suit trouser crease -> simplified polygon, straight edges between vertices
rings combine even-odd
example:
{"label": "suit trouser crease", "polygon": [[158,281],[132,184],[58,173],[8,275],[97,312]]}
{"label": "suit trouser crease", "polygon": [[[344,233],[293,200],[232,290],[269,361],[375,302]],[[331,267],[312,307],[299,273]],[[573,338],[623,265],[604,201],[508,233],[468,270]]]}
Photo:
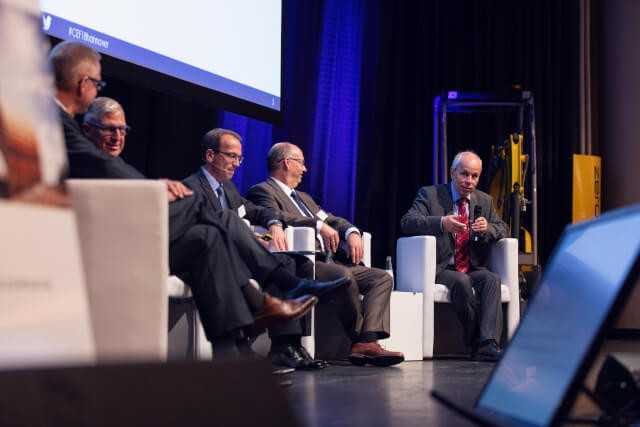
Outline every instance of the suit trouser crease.
{"label": "suit trouser crease", "polygon": [[483,269],[472,270],[468,274],[446,269],[436,275],[436,282],[441,283],[449,289],[451,302],[456,313],[463,327],[466,344],[471,346],[482,341],[492,339],[499,343],[502,327],[501,282],[499,276],[489,270]]}
{"label": "suit trouser crease", "polygon": [[[384,270],[357,265],[346,266],[331,262],[316,262],[316,279],[321,280],[333,280],[343,276],[349,277],[350,282],[344,289],[348,303],[348,310],[341,310],[341,322],[355,341],[364,332],[373,332],[381,339],[388,338],[390,331],[390,297],[393,285],[391,277]],[[360,299],[361,293],[364,298]]]}
{"label": "suit trouser crease", "polygon": [[177,240],[170,245],[170,267],[172,272],[189,274],[188,282],[193,294],[207,338],[211,341],[217,337],[224,336],[237,329],[251,325],[254,319],[242,292],[242,285],[247,283],[251,276],[248,270],[225,244],[219,233],[215,228],[204,225],[197,225],[192,227]]}

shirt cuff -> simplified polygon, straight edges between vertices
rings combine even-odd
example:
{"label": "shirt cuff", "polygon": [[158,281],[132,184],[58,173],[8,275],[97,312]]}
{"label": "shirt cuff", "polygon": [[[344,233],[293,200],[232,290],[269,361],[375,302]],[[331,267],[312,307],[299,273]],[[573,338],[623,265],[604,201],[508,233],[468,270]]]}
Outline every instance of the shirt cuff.
{"label": "shirt cuff", "polygon": [[275,219],[273,219],[267,222],[267,228],[271,227],[273,225],[278,225],[282,227],[283,227],[283,223],[279,220]]}
{"label": "shirt cuff", "polygon": [[361,234],[358,228],[354,226],[355,227],[350,227],[350,228],[346,230],[344,238],[345,238],[345,241],[351,233],[357,233],[358,235],[362,235]]}
{"label": "shirt cuff", "polygon": [[316,230],[318,233],[322,229],[324,222],[319,220],[318,220],[316,224]]}
{"label": "shirt cuff", "polygon": [[444,216],[443,215],[440,219],[440,224],[441,232],[444,233],[444,228],[443,224],[444,220]]}

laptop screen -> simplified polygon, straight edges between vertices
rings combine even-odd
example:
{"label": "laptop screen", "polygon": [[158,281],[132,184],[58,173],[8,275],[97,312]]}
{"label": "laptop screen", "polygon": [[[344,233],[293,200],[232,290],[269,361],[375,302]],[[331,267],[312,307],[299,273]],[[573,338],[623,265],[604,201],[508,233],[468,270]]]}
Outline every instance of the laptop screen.
{"label": "laptop screen", "polygon": [[534,297],[529,302],[528,310],[511,342],[480,396],[476,407],[482,412],[516,419],[527,425],[544,426],[552,422],[573,380],[625,282],[640,253],[640,207],[636,206],[607,214],[596,220],[567,228],[555,249]]}

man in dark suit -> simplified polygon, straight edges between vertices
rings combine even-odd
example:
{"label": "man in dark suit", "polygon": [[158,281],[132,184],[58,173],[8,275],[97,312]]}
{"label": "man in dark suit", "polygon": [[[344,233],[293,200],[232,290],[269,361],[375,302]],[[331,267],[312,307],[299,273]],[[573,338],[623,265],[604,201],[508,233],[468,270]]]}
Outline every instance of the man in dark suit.
{"label": "man in dark suit", "polygon": [[482,161],[474,152],[466,151],[456,154],[451,166],[451,183],[421,188],[411,208],[401,219],[401,231],[407,235],[432,235],[436,237],[436,260],[437,264],[436,281],[445,285],[449,289],[452,303],[463,326],[466,343],[472,347],[474,356],[477,360],[494,361],[500,357],[501,351],[498,344],[501,333],[502,314],[501,303],[501,282],[499,276],[486,268],[489,246],[497,240],[508,236],[508,228],[495,211],[491,196],[476,189],[482,169]]}
{"label": "man in dark suit", "polygon": [[[267,324],[275,321],[296,319],[305,314],[317,301],[317,297],[306,295],[295,295],[295,299],[284,301],[271,296],[255,286],[254,278],[264,283],[272,281],[287,289],[312,288],[314,284],[291,275],[278,260],[258,244],[237,216],[225,213],[210,215],[204,207],[205,201],[179,182],[166,180],[169,204],[170,266],[172,272],[190,274],[189,280],[201,317],[207,338],[215,344],[215,354],[236,353],[238,344],[246,348],[245,330],[253,325],[255,319]],[[74,178],[102,178],[143,179],[144,175],[118,157],[114,157],[98,148],[101,141],[90,141],[73,117],[87,111],[102,86],[99,54],[82,44],[71,42],[63,42],[52,49],[49,60],[56,82],[56,102],[60,108],[70,168],[70,176]],[[96,121],[86,121],[86,134],[105,138],[113,136],[125,138],[127,128],[122,108],[114,101],[107,98],[95,104],[96,111],[88,113],[88,118],[94,117]],[[112,114],[119,109],[122,114]]]}
{"label": "man in dark suit", "polygon": [[[287,250],[287,243],[285,238],[281,216],[277,210],[258,206],[241,196],[231,179],[242,162],[242,137],[232,130],[216,128],[206,133],[202,138],[201,147],[204,164],[200,169],[183,181],[187,186],[207,200],[209,209],[214,212],[229,210],[251,223],[268,229],[273,247],[281,251]],[[313,359],[301,344],[302,327],[299,321],[293,321],[280,325],[274,325],[269,331],[272,342],[270,357],[274,364],[299,369],[321,369],[327,366],[324,361]],[[284,264],[288,264],[301,277],[311,277],[314,265],[304,256],[295,257],[282,254],[275,254]],[[287,296],[272,286],[266,289],[276,296]],[[322,292],[330,292],[335,287],[325,287]]]}
{"label": "man in dark suit", "polygon": [[[322,249],[332,255],[332,260],[316,262],[316,277],[325,281],[338,275],[348,275],[351,282],[348,287],[350,302],[356,316],[355,325],[347,325],[353,343],[349,360],[358,365],[370,364],[378,366],[389,366],[402,362],[405,356],[399,352],[388,351],[379,345],[378,340],[389,337],[390,307],[390,297],[393,285],[391,277],[383,270],[362,266],[363,247],[360,231],[346,220],[328,213],[321,209],[308,194],[295,190],[306,171],[304,156],[299,147],[289,143],[281,142],[273,146],[268,154],[269,179],[252,187],[246,197],[258,205],[279,210],[286,224],[293,226],[303,226],[315,228],[321,238]],[[342,238],[345,243],[345,252],[337,252]],[[360,293],[365,297],[361,302]]]}

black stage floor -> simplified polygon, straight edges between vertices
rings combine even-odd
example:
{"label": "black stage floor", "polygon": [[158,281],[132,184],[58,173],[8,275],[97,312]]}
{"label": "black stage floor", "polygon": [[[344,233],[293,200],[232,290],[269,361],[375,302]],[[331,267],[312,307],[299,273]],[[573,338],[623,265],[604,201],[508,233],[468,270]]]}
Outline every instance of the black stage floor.
{"label": "black stage floor", "polygon": [[493,368],[494,364],[465,360],[448,359],[444,360],[406,362],[391,368],[357,367],[348,364],[331,366],[321,371],[311,372],[297,372],[281,377],[292,381],[292,385],[286,389],[290,404],[301,425],[311,427],[346,426],[469,426],[474,425],[431,398],[430,391],[434,388],[456,398],[462,403],[472,405]]}

